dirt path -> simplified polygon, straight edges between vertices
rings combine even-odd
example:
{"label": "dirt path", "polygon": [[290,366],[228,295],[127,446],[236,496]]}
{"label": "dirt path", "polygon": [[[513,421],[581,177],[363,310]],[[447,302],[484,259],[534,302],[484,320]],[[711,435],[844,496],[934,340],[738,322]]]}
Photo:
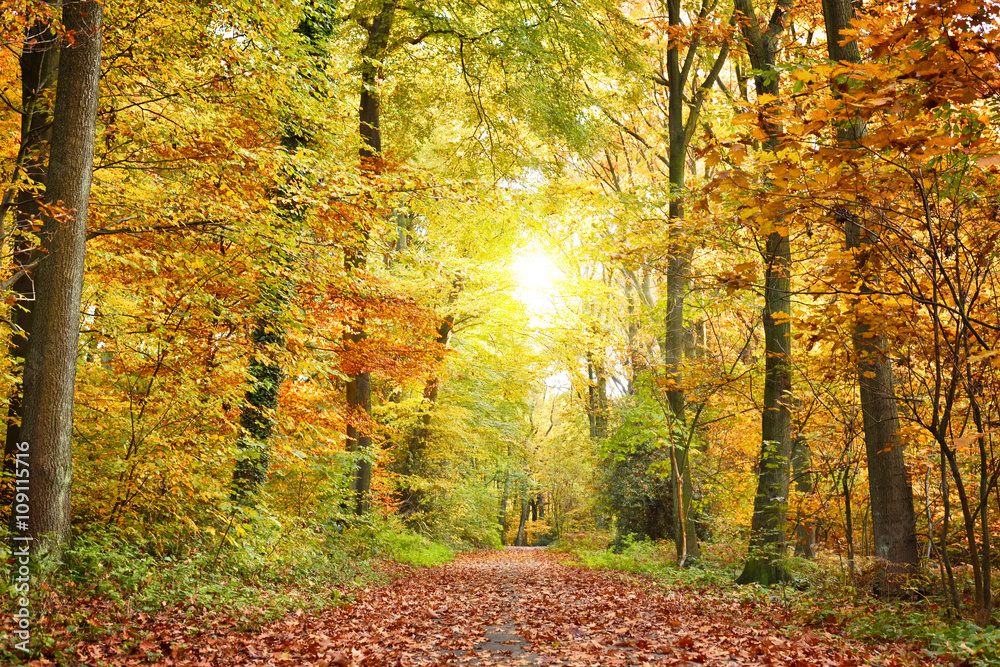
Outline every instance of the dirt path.
{"label": "dirt path", "polygon": [[678,594],[649,591],[593,571],[562,564],[555,554],[533,549],[464,556],[448,567],[433,570],[374,593],[359,604],[331,613],[330,625],[343,628],[331,637],[335,644],[349,649],[355,665],[811,665],[906,664],[897,654],[869,647],[847,646],[838,638],[806,632],[792,640],[782,635],[776,608],[749,608],[717,600],[701,601]]}
{"label": "dirt path", "polygon": [[575,665],[598,666],[637,665],[712,665],[831,666],[872,664],[920,664],[893,645],[875,647],[844,643],[840,638],[818,631],[789,632],[782,629],[784,611],[779,606],[747,606],[721,597],[705,598],[655,590],[654,586],[625,583],[622,578],[563,564],[558,555],[531,548],[490,553],[462,555],[450,565],[424,570],[386,587],[364,591],[356,603],[317,614],[302,614],[268,626],[258,633],[216,635],[208,630],[189,635],[181,646],[164,647],[161,665],[276,665],[358,667],[437,665]]}

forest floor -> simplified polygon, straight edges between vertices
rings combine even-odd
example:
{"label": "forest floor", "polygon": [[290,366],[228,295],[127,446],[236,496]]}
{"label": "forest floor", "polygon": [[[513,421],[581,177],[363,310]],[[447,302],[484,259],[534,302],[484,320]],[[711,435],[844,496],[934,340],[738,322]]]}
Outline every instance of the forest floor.
{"label": "forest floor", "polygon": [[285,665],[335,667],[446,665],[577,665],[598,666],[637,665],[726,665],[813,666],[929,664],[911,645],[887,643],[871,645],[848,641],[823,629],[798,626],[780,604],[740,601],[731,595],[672,591],[641,578],[572,566],[568,556],[535,548],[464,554],[442,567],[419,569],[393,583],[360,591],[354,603],[314,612],[300,612],[246,632],[211,624],[174,623],[158,618],[157,633],[136,642],[136,634],[104,639],[98,644],[77,648],[82,664],[239,665]]}

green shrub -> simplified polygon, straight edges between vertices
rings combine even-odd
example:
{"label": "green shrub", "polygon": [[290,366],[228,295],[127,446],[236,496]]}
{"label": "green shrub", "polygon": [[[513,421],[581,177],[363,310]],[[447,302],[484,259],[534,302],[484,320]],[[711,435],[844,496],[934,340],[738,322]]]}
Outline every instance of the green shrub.
{"label": "green shrub", "polygon": [[454,550],[437,542],[433,542],[426,537],[408,531],[399,533],[389,533],[385,539],[388,549],[389,557],[398,562],[419,566],[436,566],[449,562],[455,555]]}

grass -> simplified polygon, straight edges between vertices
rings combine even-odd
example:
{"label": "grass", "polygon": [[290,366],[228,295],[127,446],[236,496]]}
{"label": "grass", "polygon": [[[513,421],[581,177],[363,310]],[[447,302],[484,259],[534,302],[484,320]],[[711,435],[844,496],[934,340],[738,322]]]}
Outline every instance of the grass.
{"label": "grass", "polygon": [[433,541],[424,536],[409,532],[402,532],[398,533],[389,533],[386,537],[389,558],[397,562],[422,567],[439,566],[451,561],[455,555],[455,551],[449,547]]}

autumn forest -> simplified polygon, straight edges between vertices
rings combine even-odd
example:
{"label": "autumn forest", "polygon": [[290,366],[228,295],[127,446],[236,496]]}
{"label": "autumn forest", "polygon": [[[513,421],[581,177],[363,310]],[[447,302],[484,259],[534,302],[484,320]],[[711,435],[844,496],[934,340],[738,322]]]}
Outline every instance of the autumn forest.
{"label": "autumn forest", "polygon": [[0,398],[5,442],[0,490],[0,533],[9,555],[0,632],[0,665],[717,665],[885,664],[1000,665],[1000,582],[1000,185],[1000,2],[960,0],[429,0],[0,0]]}

